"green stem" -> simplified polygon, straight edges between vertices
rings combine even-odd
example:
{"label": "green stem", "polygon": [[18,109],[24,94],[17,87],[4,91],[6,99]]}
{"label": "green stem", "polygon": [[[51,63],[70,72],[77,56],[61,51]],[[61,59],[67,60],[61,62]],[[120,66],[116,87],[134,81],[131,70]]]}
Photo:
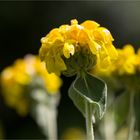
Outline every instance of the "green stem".
{"label": "green stem", "polygon": [[128,138],[126,139],[131,140],[135,139],[133,138],[134,136],[134,132],[135,122],[135,118],[134,105],[134,92],[130,92],[130,103],[129,107],[130,105],[129,109],[130,107],[129,113],[128,124],[129,122],[129,126],[128,130],[129,128],[128,133]]}
{"label": "green stem", "polygon": [[115,140],[115,123],[114,112],[112,110],[108,110],[106,113],[106,114],[103,119],[104,121],[104,132],[105,140]]}
{"label": "green stem", "polygon": [[41,104],[37,104],[36,109],[36,120],[38,124],[42,130],[47,139],[48,140],[57,140],[57,112],[56,108],[53,108],[40,103]]}
{"label": "green stem", "polygon": [[86,116],[86,126],[87,136],[87,140],[94,140],[94,133],[93,128],[92,115],[93,115],[92,112],[92,107],[86,100],[85,102]]}
{"label": "green stem", "polygon": [[57,106],[59,102],[60,97],[58,93],[56,96],[48,96],[48,94],[46,94],[46,91],[38,89],[35,89],[31,94],[32,103],[31,112],[32,115],[35,119],[37,123],[40,127],[46,137],[46,139],[51,140],[57,140]]}

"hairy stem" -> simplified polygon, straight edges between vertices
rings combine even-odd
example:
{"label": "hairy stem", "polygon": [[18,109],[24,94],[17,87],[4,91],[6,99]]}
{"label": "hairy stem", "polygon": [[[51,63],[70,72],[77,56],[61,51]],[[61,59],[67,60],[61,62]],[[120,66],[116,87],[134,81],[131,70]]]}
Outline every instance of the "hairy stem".
{"label": "hairy stem", "polygon": [[86,126],[87,136],[87,140],[94,140],[94,133],[93,128],[92,115],[92,107],[86,100],[85,102],[86,116]]}

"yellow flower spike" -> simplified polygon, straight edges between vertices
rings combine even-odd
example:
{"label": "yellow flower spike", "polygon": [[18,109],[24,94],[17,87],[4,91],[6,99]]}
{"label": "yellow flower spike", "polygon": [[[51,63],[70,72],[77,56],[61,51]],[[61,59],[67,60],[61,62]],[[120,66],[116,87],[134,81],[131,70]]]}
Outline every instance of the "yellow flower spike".
{"label": "yellow flower spike", "polygon": [[[137,66],[136,61],[137,57],[135,53],[135,51],[132,45],[128,44],[129,45],[126,45],[122,48],[124,49],[118,49],[118,60],[116,62],[116,71],[118,71],[118,74],[122,75],[125,74],[135,74],[136,70],[136,64]],[[118,68],[119,66],[119,70]]]}
{"label": "yellow flower spike", "polygon": [[[114,61],[114,64],[110,65],[110,68],[108,70],[110,74],[113,73],[113,74],[121,76],[122,75],[132,75],[136,74],[137,71],[139,71],[140,65],[140,58],[138,53],[140,52],[135,53],[134,47],[132,45],[128,44],[129,45],[125,45],[122,49],[117,49],[118,54],[118,58]],[[93,71],[94,74],[94,72],[97,73],[102,73],[102,75],[106,75],[106,71],[102,72],[104,71],[100,71],[100,66],[96,67]],[[96,62],[99,63],[101,62]],[[101,56],[103,56],[102,54]]]}
{"label": "yellow flower spike", "polygon": [[[106,66],[106,64],[107,66],[109,61],[110,63],[110,59],[108,56],[108,60],[106,56],[103,58],[100,58],[100,56],[102,56],[102,57],[107,54],[103,51],[100,52],[104,53],[103,52],[105,53],[103,54],[99,56],[97,56],[101,59],[98,59],[97,64],[97,65],[92,71],[92,73],[99,75],[109,76],[110,75],[114,74],[119,76],[126,75],[132,75],[136,74],[136,72],[140,70],[139,67],[140,69],[140,59],[138,49],[137,54],[136,54],[133,46],[129,44],[125,45],[122,49],[117,49],[117,53],[118,57],[110,66],[109,69],[105,70],[101,69],[101,66],[103,62],[104,65],[102,67]],[[111,50],[104,50],[106,51],[112,55],[112,59],[113,55],[115,56],[116,55],[112,54],[111,53]],[[116,52],[114,51],[112,51],[112,52]],[[109,45],[108,48],[110,47]],[[114,48],[113,46],[112,48]]]}
{"label": "yellow flower spike", "polygon": [[54,73],[58,75],[62,73],[68,75],[73,75],[77,73],[82,70],[89,71],[96,65],[97,58],[101,59],[100,62],[103,62],[100,67],[103,68],[101,67],[107,68],[109,63],[110,65],[112,61],[116,59],[117,55],[117,53],[114,46],[113,47],[112,41],[114,40],[111,34],[106,28],[102,27],[97,23],[93,21],[88,20],[80,24],[77,23],[79,22],[75,19],[71,21],[71,25],[62,25],[58,28],[56,28],[51,31],[47,34],[45,38],[42,39],[42,45],[39,51],[39,55],[42,62],[43,60],[46,64],[47,69],[49,73]]}
{"label": "yellow flower spike", "polygon": [[33,81],[34,83],[34,77],[39,77],[39,78],[44,84],[44,88],[48,94],[53,95],[59,93],[60,86],[62,85],[62,82],[60,78],[53,73],[51,74],[49,74],[45,67],[45,64],[40,62],[40,59],[36,56],[31,55],[27,55],[24,59],[20,59],[16,60],[14,64],[11,66],[4,69],[1,74],[1,83],[3,94],[3,96],[7,105],[13,108],[22,116],[27,114],[29,110],[29,103],[28,93],[26,90],[26,88],[30,86]]}
{"label": "yellow flower spike", "polygon": [[65,43],[63,49],[63,53],[66,58],[70,58],[70,55],[74,55],[75,49],[74,51],[74,46],[71,44]]}
{"label": "yellow flower spike", "polygon": [[[116,56],[115,55],[112,59],[111,50],[113,54],[115,53],[115,49],[111,49],[108,53],[108,47],[114,47],[112,43],[113,39],[110,33],[107,29],[102,29],[99,24],[93,21],[86,21],[79,25],[77,20],[72,20],[70,25],[63,25],[56,29],[54,29],[58,31],[56,33],[51,31],[46,35],[45,39],[43,38],[42,46],[41,47],[39,53],[41,60],[46,63],[46,67],[49,73],[54,73],[58,75],[63,74],[66,76],[70,76],[77,75],[77,77],[69,89],[69,95],[78,109],[80,110],[86,119],[87,124],[87,139],[94,139],[92,135],[92,131],[91,127],[95,109],[94,107],[97,106],[98,113],[101,119],[105,111],[106,107],[106,98],[107,88],[105,83],[101,80],[93,76],[88,73],[93,67],[96,67],[97,62],[101,62],[97,65],[104,69],[108,68]],[[94,31],[98,31],[100,33],[98,38],[95,36]],[[93,96],[92,94],[95,90],[95,95]],[[61,35],[58,38],[58,32]],[[62,36],[63,40],[60,40]],[[77,101],[80,100],[80,103]],[[96,95],[98,98],[97,100]]]}

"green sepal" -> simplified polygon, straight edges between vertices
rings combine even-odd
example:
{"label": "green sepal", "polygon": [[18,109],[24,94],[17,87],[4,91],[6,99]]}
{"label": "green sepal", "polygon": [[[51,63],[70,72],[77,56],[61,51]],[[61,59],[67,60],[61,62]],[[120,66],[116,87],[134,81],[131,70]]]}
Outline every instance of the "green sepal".
{"label": "green sepal", "polygon": [[[85,106],[85,102],[88,102],[92,107],[92,111],[94,116],[99,118],[101,119],[104,114],[106,109],[107,95],[107,88],[106,83],[102,80],[88,73],[85,73],[81,76],[77,76],[77,77],[73,83],[71,85],[69,89],[69,96],[72,100],[75,105],[80,111],[83,115],[85,117],[86,117]],[[97,114],[99,115],[96,115]]]}

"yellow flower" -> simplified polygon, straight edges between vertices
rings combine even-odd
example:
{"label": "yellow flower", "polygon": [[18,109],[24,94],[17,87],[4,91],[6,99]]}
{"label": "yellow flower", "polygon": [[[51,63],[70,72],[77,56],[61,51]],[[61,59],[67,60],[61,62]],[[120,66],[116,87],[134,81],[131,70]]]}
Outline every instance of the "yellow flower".
{"label": "yellow flower", "polygon": [[137,71],[140,71],[140,48],[136,54],[135,51],[132,45],[128,44],[129,45],[125,45],[122,49],[117,49],[118,54],[118,58],[113,62],[115,63],[112,63],[108,69],[104,70],[100,69],[100,66],[97,64],[95,68],[93,68],[91,72],[95,74],[105,76],[109,76],[113,74],[120,76],[123,75],[132,75],[136,74]]}
{"label": "yellow flower", "polygon": [[65,43],[63,49],[63,53],[66,58],[70,58],[70,55],[74,55],[74,47],[71,43],[70,45],[67,43]]}
{"label": "yellow flower", "polygon": [[42,78],[45,84],[46,89],[49,94],[55,94],[59,92],[59,89],[62,84],[62,82],[60,78],[53,73],[49,74],[45,67],[45,63],[39,61],[41,60],[36,56],[30,56],[32,55],[28,56],[25,59],[26,67],[26,71],[30,77],[31,79],[33,76],[37,76],[41,77],[41,80]]}
{"label": "yellow flower", "polygon": [[27,89],[27,87],[31,85],[30,84],[34,82],[34,77],[39,77],[43,82],[45,87],[48,94],[55,94],[59,92],[59,89],[62,83],[60,78],[53,73],[51,74],[48,73],[45,67],[45,64],[40,62],[39,58],[37,56],[29,55],[24,58],[25,59],[20,59],[16,60],[14,64],[4,69],[1,74],[1,82],[3,93],[3,95],[7,105],[12,107],[16,109],[18,113],[22,115],[26,115],[29,109],[29,97]]}
{"label": "yellow flower", "polygon": [[116,50],[118,51],[118,58],[115,65],[115,70],[114,68],[115,73],[118,73],[118,75],[131,74],[135,74],[137,70],[138,65],[140,65],[140,56],[139,58],[137,54],[136,54],[134,49],[132,45],[126,45],[122,48],[124,49],[120,49]]}
{"label": "yellow flower", "polygon": [[86,136],[84,131],[80,128],[77,128],[74,127],[66,129],[62,135],[62,139],[65,140],[82,140],[86,139]]}
{"label": "yellow flower", "polygon": [[113,39],[113,38],[111,34],[106,28],[102,27],[97,23],[93,21],[88,20],[80,24],[79,25],[77,20],[71,20],[71,25],[63,25],[50,31],[46,36],[41,39],[41,41],[42,45],[39,51],[39,54],[42,61],[45,61],[47,69],[49,73],[54,73],[58,75],[62,73],[68,75],[73,75],[80,71],[80,70],[84,70],[88,71],[93,67],[96,65],[96,60],[102,69],[106,68],[110,65],[112,61],[116,59],[117,55],[117,53],[112,43]]}

